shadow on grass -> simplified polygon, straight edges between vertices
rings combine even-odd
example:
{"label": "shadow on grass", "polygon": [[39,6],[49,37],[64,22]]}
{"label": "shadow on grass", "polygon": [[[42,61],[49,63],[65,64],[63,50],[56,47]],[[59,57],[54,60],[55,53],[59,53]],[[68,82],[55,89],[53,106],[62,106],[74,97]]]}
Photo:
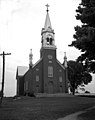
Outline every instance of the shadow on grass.
{"label": "shadow on grass", "polygon": [[86,97],[91,98],[95,98],[95,95],[77,95],[80,97]]}

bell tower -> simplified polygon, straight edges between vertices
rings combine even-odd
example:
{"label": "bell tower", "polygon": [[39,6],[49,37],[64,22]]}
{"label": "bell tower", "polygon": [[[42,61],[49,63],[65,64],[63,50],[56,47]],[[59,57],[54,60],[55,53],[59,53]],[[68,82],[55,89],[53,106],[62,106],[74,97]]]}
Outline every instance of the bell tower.
{"label": "bell tower", "polygon": [[52,27],[49,15],[49,8],[48,10],[49,5],[47,3],[46,7],[47,7],[46,13],[47,11],[46,16],[44,28],[42,28],[41,35],[42,36],[41,39],[41,56],[42,58],[42,53],[43,49],[47,49],[56,50],[55,41],[55,34],[53,29],[52,28]]}

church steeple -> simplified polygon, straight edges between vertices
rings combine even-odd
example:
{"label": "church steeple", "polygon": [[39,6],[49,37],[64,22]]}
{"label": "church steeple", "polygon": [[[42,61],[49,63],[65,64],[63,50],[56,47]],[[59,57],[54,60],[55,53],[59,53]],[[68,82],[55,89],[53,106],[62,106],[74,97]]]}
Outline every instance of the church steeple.
{"label": "church steeple", "polygon": [[48,14],[49,10],[48,8],[49,6],[47,3],[46,7],[47,5],[47,11],[46,9],[47,13],[45,23],[44,27],[46,31],[48,28],[52,28],[50,20],[49,13]]}
{"label": "church steeple", "polygon": [[52,28],[50,19],[49,14],[49,8],[48,10],[49,5],[48,4],[46,5],[47,9],[46,11],[47,11],[45,22],[44,29],[43,27],[41,32],[42,38],[42,49],[43,47],[46,48],[56,48],[55,44],[55,40],[54,35],[55,34],[53,29]]}

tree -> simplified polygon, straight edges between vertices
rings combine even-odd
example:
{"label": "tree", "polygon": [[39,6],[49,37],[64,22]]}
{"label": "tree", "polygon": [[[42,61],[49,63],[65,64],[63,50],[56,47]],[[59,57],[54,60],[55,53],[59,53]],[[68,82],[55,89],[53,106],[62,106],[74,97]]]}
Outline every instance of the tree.
{"label": "tree", "polygon": [[86,70],[85,72],[85,68],[82,63],[79,63],[75,61],[68,61],[68,78],[70,82],[72,93],[73,91],[73,96],[75,93],[75,89],[76,89],[81,85],[85,85],[83,84],[87,85],[90,81],[91,83],[92,77]]}
{"label": "tree", "polygon": [[80,26],[76,26],[75,29],[75,34],[73,36],[75,40],[73,41],[72,41],[71,45],[68,45],[74,47],[81,51],[81,55],[77,58],[77,61],[82,63],[84,64],[87,71],[90,72],[95,73],[95,0],[81,0],[81,4],[79,4],[78,9],[75,11],[77,12],[76,19],[81,21],[82,25]]}
{"label": "tree", "polygon": [[2,94],[2,93],[0,90],[0,98]]}

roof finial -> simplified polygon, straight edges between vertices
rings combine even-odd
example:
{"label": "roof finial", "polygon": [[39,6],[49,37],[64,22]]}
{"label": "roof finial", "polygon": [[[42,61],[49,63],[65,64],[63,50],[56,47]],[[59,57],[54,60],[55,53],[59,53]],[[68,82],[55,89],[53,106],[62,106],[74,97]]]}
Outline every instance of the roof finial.
{"label": "roof finial", "polygon": [[66,52],[64,52],[64,67],[67,68],[67,61]]}
{"label": "roof finial", "polygon": [[31,68],[33,64],[32,62],[33,58],[32,49],[30,49],[29,60],[29,68]]}
{"label": "roof finial", "polygon": [[64,52],[64,59],[67,59],[66,54],[66,52]]}
{"label": "roof finial", "polygon": [[48,4],[46,5],[47,9],[46,11],[48,12],[49,11],[48,7],[50,6]]}

